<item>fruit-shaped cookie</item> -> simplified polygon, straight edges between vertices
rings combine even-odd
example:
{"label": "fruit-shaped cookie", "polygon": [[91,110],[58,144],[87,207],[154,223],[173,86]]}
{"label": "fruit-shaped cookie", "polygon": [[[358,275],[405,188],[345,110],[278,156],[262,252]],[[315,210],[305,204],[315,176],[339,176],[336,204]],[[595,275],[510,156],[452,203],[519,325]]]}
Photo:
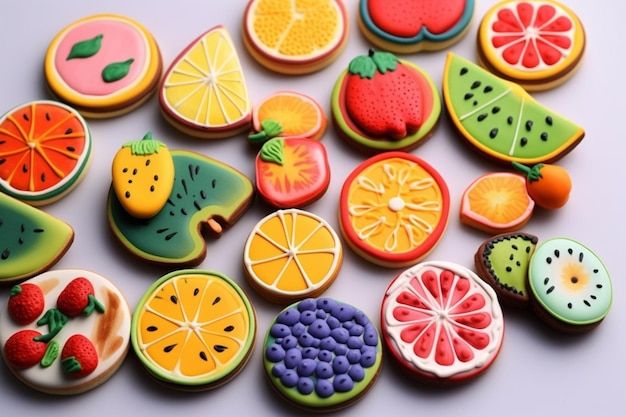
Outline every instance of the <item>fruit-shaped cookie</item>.
{"label": "fruit-shaped cookie", "polygon": [[112,185],[119,202],[130,215],[139,218],[150,218],[162,209],[170,195],[174,182],[174,164],[170,152],[165,144],[152,138],[152,133],[148,132],[143,139],[125,143],[115,156],[112,165]]}
{"label": "fruit-shaped cookie", "polygon": [[526,166],[513,161],[513,166],[526,176],[526,184],[528,193],[538,206],[549,209],[555,209],[560,208],[566,204],[569,199],[572,186],[572,182],[568,172],[561,166],[550,164],[537,164],[531,167]]}
{"label": "fruit-shaped cookie", "polygon": [[477,65],[453,53],[449,53],[444,70],[443,85],[444,100],[454,126],[469,145],[490,160],[509,164],[512,160],[527,165],[553,162],[564,156],[578,145],[583,138],[585,133],[582,127],[547,108],[535,100],[520,86],[496,76]]}
{"label": "fruit-shaped cookie", "polygon": [[358,12],[358,22],[360,30],[367,39],[381,49],[396,53],[413,53],[421,51],[432,51],[447,48],[458,41],[467,33],[474,14],[474,0],[397,0],[393,1],[383,0],[360,0]]}
{"label": "fruit-shaped cookie", "polygon": [[370,50],[368,55],[358,56],[351,60],[347,69],[342,72],[335,84],[331,99],[332,114],[340,136],[357,149],[366,153],[379,153],[385,151],[408,151],[417,147],[432,135],[440,117],[441,109],[441,101],[437,87],[429,75],[418,66],[408,61],[402,60],[390,53]]}
{"label": "fruit-shaped cookie", "polygon": [[109,193],[107,214],[109,226],[120,243],[133,254],[146,261],[169,265],[196,265],[204,259],[206,252],[205,235],[218,236],[241,217],[252,203],[254,188],[252,181],[236,169],[219,161],[201,154],[188,151],[172,150],[171,154],[174,164],[174,185],[166,204],[161,210],[149,219],[139,219],[129,214],[121,204],[112,188]]}
{"label": "fruit-shaped cookie", "polygon": [[74,230],[68,223],[41,210],[0,192],[0,283],[17,282],[33,276],[46,270],[55,264],[59,259],[63,257],[74,241]]}

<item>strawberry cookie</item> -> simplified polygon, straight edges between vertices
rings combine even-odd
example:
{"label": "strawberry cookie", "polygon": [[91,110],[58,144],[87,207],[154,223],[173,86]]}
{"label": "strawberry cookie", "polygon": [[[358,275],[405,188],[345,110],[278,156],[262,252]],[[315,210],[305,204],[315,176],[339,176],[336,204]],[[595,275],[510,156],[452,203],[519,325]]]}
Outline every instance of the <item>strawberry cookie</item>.
{"label": "strawberry cookie", "polygon": [[421,51],[432,51],[447,48],[458,41],[467,33],[474,14],[474,0],[445,0],[441,1],[423,0],[360,0],[358,19],[359,28],[365,37],[379,48],[396,53],[413,53]]}
{"label": "strawberry cookie", "polygon": [[6,307],[0,315],[0,342],[2,346],[2,354],[8,367],[17,378],[32,388],[47,393],[63,395],[77,394],[97,387],[113,375],[125,358],[130,342],[131,311],[125,298],[118,288],[108,279],[98,274],[83,270],[58,270],[46,272],[12,287]]}
{"label": "strawberry cookie", "polygon": [[152,35],[139,23],[127,17],[110,14],[97,14],[79,20],[64,28],[53,40],[49,46],[45,59],[44,68],[46,83],[53,96],[73,106],[85,116],[95,118],[107,118],[124,114],[142,105],[157,88],[162,69],[162,61],[158,46]]}
{"label": "strawberry cookie", "polygon": [[341,137],[358,150],[370,154],[388,151],[409,151],[424,143],[433,133],[441,115],[441,101],[436,84],[426,72],[413,63],[400,59],[388,52],[378,52],[371,49],[368,54],[359,56],[352,60],[336,81],[332,94],[331,103],[333,119]]}

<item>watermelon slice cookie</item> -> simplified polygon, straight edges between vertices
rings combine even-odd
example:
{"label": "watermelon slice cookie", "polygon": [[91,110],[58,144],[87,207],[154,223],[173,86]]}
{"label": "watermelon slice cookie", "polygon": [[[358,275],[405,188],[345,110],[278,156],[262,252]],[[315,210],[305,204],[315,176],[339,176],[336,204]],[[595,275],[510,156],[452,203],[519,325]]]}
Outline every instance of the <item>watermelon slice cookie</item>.
{"label": "watermelon slice cookie", "polygon": [[586,38],[583,26],[576,14],[566,6],[554,0],[506,0],[495,5],[485,15],[478,30],[478,54],[480,63],[491,72],[506,79],[516,82],[529,91],[539,91],[557,87],[570,78],[581,65],[586,47]]}
{"label": "watermelon slice cookie", "polygon": [[0,118],[0,191],[35,206],[40,206],[54,202],[63,197],[77,186],[87,171],[92,156],[92,138],[87,123],[75,109],[58,102],[41,100],[27,103],[12,109]]}
{"label": "watermelon slice cookie", "polygon": [[410,53],[439,50],[449,47],[461,39],[468,32],[474,13],[474,0],[445,0],[441,1],[421,0],[360,0],[358,18],[358,24],[361,31],[368,40],[381,49],[396,53]]}
{"label": "watermelon slice cookie", "polygon": [[502,311],[494,290],[469,269],[453,263],[432,261],[418,264],[396,276],[385,292],[381,312],[381,330],[384,342],[397,362],[412,375],[422,382],[438,385],[469,381],[486,371],[498,356],[504,338],[504,320]]}
{"label": "watermelon slice cookie", "polygon": [[368,54],[355,57],[340,75],[334,86],[331,99],[332,115],[339,134],[350,145],[360,151],[371,154],[389,151],[409,151],[424,143],[434,132],[441,114],[441,99],[436,85],[430,76],[422,69],[413,63],[400,59],[392,53],[370,50]]}

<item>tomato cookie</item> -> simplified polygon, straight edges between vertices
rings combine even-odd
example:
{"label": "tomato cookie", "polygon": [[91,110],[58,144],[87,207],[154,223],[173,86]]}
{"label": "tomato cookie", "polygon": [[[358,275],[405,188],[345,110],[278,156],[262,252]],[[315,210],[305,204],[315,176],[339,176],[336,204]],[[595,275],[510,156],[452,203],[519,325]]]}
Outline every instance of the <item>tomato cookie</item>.
{"label": "tomato cookie", "polygon": [[86,117],[99,118],[113,117],[124,114],[143,104],[156,89],[162,72],[162,61],[157,42],[144,26],[130,18],[112,14],[96,14],[79,20],[65,27],[54,39],[49,46],[44,65],[46,83],[53,96],[74,107]]}
{"label": "tomato cookie", "polygon": [[478,54],[480,63],[491,72],[501,77],[515,82],[529,91],[542,91],[559,86],[571,77],[582,63],[586,47],[586,38],[583,26],[578,17],[565,5],[553,0],[506,0],[497,4],[487,11],[480,25],[478,33]]}

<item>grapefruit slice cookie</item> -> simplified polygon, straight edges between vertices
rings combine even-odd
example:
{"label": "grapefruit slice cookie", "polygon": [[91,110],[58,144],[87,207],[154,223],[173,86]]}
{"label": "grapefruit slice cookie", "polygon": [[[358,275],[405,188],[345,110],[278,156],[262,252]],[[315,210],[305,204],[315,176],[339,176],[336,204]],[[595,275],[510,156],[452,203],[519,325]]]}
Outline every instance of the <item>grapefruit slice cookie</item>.
{"label": "grapefruit slice cookie", "polygon": [[414,266],[398,275],[390,284],[384,296],[381,313],[381,330],[385,344],[401,366],[421,381],[433,384],[457,383],[473,379],[487,370],[500,353],[504,335],[504,317],[496,295],[491,287],[470,270],[457,264],[445,262],[425,262]]}
{"label": "grapefruit slice cookie", "polygon": [[578,17],[566,6],[554,0],[508,0],[495,4],[485,15],[478,30],[478,55],[480,63],[491,72],[499,76],[517,83],[529,91],[539,91],[557,87],[571,77],[581,65],[586,47],[586,39],[583,26]]}
{"label": "grapefruit slice cookie", "polygon": [[600,258],[586,246],[572,239],[559,237],[550,239],[540,244],[531,259],[529,269],[529,282],[531,307],[546,323],[559,330],[572,333],[582,333],[592,330],[602,322],[610,310],[613,295],[610,275]]}
{"label": "grapefruit slice cookie", "polygon": [[400,152],[387,152],[370,158],[359,165],[349,176],[343,186],[340,197],[339,216],[341,231],[350,247],[358,254],[370,262],[389,268],[405,267],[416,263],[430,252],[440,240],[446,228],[449,216],[450,204],[448,187],[438,172],[424,161],[408,153]]}
{"label": "grapefruit slice cookie", "polygon": [[251,0],[246,7],[243,24],[243,41],[248,51],[258,63],[275,72],[287,74],[305,74],[318,71],[332,63],[339,55],[345,46],[348,38],[348,15],[343,0],[319,0],[314,2],[301,0],[287,2],[280,0]]}
{"label": "grapefruit slice cookie", "polygon": [[250,285],[267,299],[277,302],[292,302],[308,297],[316,297],[322,294],[334,281],[342,265],[343,253],[341,241],[331,226],[317,215],[298,209],[287,209],[274,212],[265,217],[253,228],[246,241],[243,257],[244,269]]}
{"label": "grapefruit slice cookie", "polygon": [[119,200],[113,187],[109,190],[107,216],[109,225],[116,238],[130,253],[146,261],[163,265],[198,265],[206,256],[206,245],[205,236],[219,237],[223,231],[234,224],[247,210],[252,202],[254,194],[254,185],[247,177],[233,168],[217,160],[189,151],[174,150],[170,151],[174,166],[174,179],[173,186],[164,206],[151,218],[138,218],[130,214]]}
{"label": "grapefruit slice cookie", "polygon": [[290,91],[279,91],[267,97],[254,107],[252,116],[253,132],[247,137],[250,143],[255,144],[262,143],[274,137],[306,138],[317,140],[321,139],[327,129],[328,121],[324,109],[316,100],[309,96],[301,93]]}
{"label": "grapefruit slice cookie", "polygon": [[14,108],[0,118],[0,191],[33,205],[40,206],[52,203],[63,197],[76,187],[86,173],[91,161],[92,151],[92,137],[87,123],[76,110],[61,103],[52,101],[33,101]]}
{"label": "grapefruit slice cookie", "polygon": [[134,351],[150,375],[170,388],[194,391],[213,389],[231,380],[243,369],[253,351],[257,325],[254,309],[246,295],[234,281],[220,273],[202,270],[180,270],[167,274],[155,282],[145,293],[139,301],[132,318],[131,340]]}
{"label": "grapefruit slice cookie", "polygon": [[413,63],[399,59],[391,53],[370,50],[368,55],[362,55],[351,60],[347,69],[342,72],[334,86],[331,99],[332,116],[339,134],[349,144],[359,150],[369,154],[387,151],[410,151],[423,143],[432,136],[441,115],[441,101],[436,84],[426,72]]}
{"label": "grapefruit slice cookie", "polygon": [[169,123],[187,135],[205,139],[216,139],[234,136],[250,129],[252,107],[241,64],[234,44],[227,30],[222,26],[216,26],[200,36],[184,49],[167,70],[160,86],[159,100],[162,114]]}
{"label": "grapefruit slice cookie", "polygon": [[522,87],[494,75],[477,65],[449,52],[444,72],[443,87],[444,101],[454,125],[460,134],[472,148],[494,161],[509,163],[513,161],[528,165],[553,162],[564,156],[578,145],[585,135],[583,128],[561,116],[537,102]]}
{"label": "grapefruit slice cookie", "polygon": [[144,26],[134,20],[124,16],[109,14],[97,14],[79,20],[64,28],[54,39],[49,46],[45,59],[45,77],[48,87],[54,96],[74,107],[86,117],[105,118],[117,116],[128,112],[143,104],[156,89],[162,72],[162,63],[159,48],[153,37]]}
{"label": "grapefruit slice cookie", "polygon": [[2,239],[0,243],[0,284],[19,281],[29,278],[50,268],[65,254],[72,244],[74,239],[74,230],[69,224],[47,213],[0,192],[0,235]]}
{"label": "grapefruit slice cookie", "polygon": [[378,377],[382,364],[382,344],[375,326],[364,312],[349,304],[328,298],[308,298],[286,307],[271,323],[264,342],[263,362],[267,377],[280,396],[296,406],[315,412],[333,411],[347,407],[360,399],[371,389]]}
{"label": "grapefruit slice cookie", "polygon": [[360,0],[358,14],[358,22],[360,30],[367,39],[381,49],[396,53],[413,53],[421,51],[430,51],[448,48],[462,38],[467,33],[474,14],[474,0],[447,0],[435,2],[427,0],[398,0],[391,2],[384,0]]}
{"label": "grapefruit slice cookie", "polygon": [[63,395],[76,394],[95,388],[111,377],[123,362],[130,344],[131,311],[125,298],[118,288],[106,277],[90,271],[69,269],[45,272],[11,288],[9,299],[0,317],[0,340],[4,359],[10,369],[22,382],[35,389],[46,393]]}

